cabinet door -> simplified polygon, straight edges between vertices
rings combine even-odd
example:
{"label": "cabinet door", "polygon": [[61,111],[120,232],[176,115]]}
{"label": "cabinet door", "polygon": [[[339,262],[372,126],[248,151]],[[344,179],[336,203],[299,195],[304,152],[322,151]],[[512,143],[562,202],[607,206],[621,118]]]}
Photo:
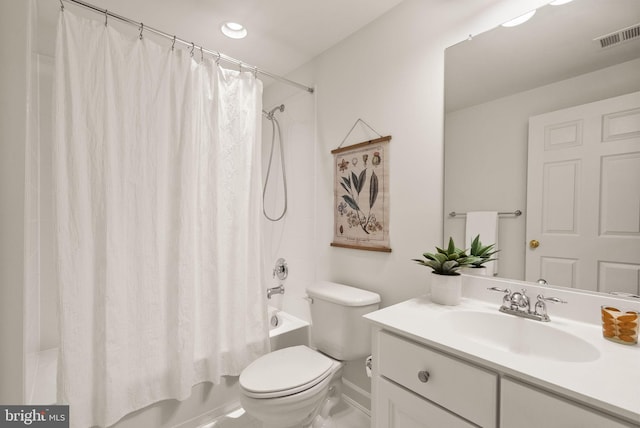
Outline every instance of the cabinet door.
{"label": "cabinet door", "polygon": [[501,382],[501,403],[500,407],[501,421],[501,427],[506,428],[627,428],[633,426],[611,418],[603,414],[593,411],[564,399],[554,396],[512,380],[503,378]]}
{"label": "cabinet door", "polygon": [[378,386],[374,404],[377,410],[374,428],[471,428],[475,426],[408,391],[382,378],[377,378]]}

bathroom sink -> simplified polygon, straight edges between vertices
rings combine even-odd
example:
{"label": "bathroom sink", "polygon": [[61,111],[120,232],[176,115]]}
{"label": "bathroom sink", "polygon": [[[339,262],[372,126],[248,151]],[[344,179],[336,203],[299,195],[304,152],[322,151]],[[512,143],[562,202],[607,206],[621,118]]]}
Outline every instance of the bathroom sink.
{"label": "bathroom sink", "polygon": [[442,325],[468,340],[477,343],[507,352],[564,362],[588,362],[598,359],[600,355],[599,351],[592,345],[579,337],[558,329],[548,324],[515,316],[499,313],[496,309],[496,313],[469,311],[460,311],[450,312],[442,315]]}

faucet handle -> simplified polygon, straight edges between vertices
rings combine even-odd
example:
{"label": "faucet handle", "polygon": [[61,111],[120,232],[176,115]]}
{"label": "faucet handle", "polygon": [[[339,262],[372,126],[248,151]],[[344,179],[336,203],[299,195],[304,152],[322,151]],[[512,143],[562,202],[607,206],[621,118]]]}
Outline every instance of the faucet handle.
{"label": "faucet handle", "polygon": [[505,293],[503,297],[503,306],[507,305],[511,298],[511,290],[507,288],[491,287],[486,289],[488,290]]}
{"label": "faucet handle", "polygon": [[544,295],[540,294],[537,296],[537,300],[540,302],[544,301],[556,303],[568,303],[568,302],[559,298],[555,297],[545,297]]}
{"label": "faucet handle", "polygon": [[561,299],[556,297],[546,297],[541,294],[537,294],[537,301],[535,305],[534,314],[539,316],[541,321],[547,322],[550,320],[548,316],[545,302],[562,303],[567,303],[567,301]]}

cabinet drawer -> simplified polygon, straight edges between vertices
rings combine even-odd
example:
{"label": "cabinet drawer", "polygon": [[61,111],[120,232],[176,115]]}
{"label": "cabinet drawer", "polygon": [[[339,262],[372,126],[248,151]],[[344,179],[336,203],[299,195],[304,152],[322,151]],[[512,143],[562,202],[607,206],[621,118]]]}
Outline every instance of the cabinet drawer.
{"label": "cabinet drawer", "polygon": [[[483,427],[495,427],[497,414],[497,391],[498,381],[497,374],[482,369],[410,341],[394,336],[383,331],[379,333],[379,373],[383,376]],[[428,379],[425,379],[424,372],[428,372]],[[420,380],[420,372],[423,372]]]}

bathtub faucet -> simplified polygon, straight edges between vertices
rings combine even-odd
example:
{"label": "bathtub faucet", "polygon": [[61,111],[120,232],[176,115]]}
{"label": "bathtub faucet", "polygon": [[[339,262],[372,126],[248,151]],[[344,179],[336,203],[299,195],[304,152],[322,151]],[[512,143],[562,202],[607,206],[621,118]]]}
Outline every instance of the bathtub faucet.
{"label": "bathtub faucet", "polygon": [[267,289],[267,295],[268,299],[271,299],[271,296],[275,294],[284,294],[285,292],[284,285],[280,285],[277,287],[275,287]]}

